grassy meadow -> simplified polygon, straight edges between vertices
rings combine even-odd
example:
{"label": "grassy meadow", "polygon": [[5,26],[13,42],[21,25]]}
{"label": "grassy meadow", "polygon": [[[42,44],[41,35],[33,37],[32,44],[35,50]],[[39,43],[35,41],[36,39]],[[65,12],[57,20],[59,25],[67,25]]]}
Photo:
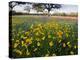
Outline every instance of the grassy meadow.
{"label": "grassy meadow", "polygon": [[16,16],[12,16],[12,39],[10,39],[12,42],[12,46],[11,44],[12,50],[12,55],[14,58],[25,57],[40,57],[55,56],[70,55],[74,55],[78,54],[78,29],[77,19],[67,18],[62,18],[50,16],[34,16],[22,15],[18,15],[20,16],[14,15]]}

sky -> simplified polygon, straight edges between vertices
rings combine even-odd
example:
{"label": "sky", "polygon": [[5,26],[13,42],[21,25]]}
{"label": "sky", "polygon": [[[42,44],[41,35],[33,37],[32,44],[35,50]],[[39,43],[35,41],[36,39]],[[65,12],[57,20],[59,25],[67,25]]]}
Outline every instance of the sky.
{"label": "sky", "polygon": [[[60,12],[69,13],[74,12],[78,12],[78,6],[76,5],[63,5],[62,3],[62,7],[59,9],[55,9],[51,10],[51,13],[57,12],[62,13]],[[29,8],[32,8],[32,5],[28,4],[19,4],[21,5],[17,5],[12,9],[15,10],[17,12],[21,12],[25,13],[26,11],[25,12],[24,7],[29,6],[31,7]],[[36,13],[36,10],[31,9],[30,11],[30,13]],[[47,9],[46,9],[43,11],[47,12]]]}
{"label": "sky", "polygon": [[62,12],[67,12],[65,13],[70,12],[78,12],[78,6],[76,5],[62,5],[62,8],[59,10]]}

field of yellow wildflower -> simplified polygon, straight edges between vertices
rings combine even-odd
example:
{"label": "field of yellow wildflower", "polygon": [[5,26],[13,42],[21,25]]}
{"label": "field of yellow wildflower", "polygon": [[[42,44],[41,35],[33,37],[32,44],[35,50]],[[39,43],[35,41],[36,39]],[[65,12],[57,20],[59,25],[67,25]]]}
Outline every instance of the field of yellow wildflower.
{"label": "field of yellow wildflower", "polygon": [[14,58],[18,58],[21,57],[19,58],[23,57],[21,58],[26,57],[39,57],[50,56],[54,56],[69,55],[74,55],[78,54],[78,29],[77,20],[75,19],[65,19],[49,17],[40,17],[32,16],[34,17],[30,16],[13,16],[12,19],[12,38],[10,40],[12,43],[13,44],[9,46],[13,48],[10,49],[10,52],[12,49],[12,55]]}

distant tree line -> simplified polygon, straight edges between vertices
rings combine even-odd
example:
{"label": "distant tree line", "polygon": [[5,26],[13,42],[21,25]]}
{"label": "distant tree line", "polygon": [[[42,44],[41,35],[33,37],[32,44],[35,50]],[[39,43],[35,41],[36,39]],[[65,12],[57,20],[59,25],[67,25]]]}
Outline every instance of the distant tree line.
{"label": "distant tree line", "polygon": [[[10,2],[9,3],[9,15],[45,15],[52,16],[50,15],[59,16],[78,16],[78,14],[76,13],[69,13],[71,14],[63,13],[58,13],[50,14],[50,11],[53,9],[59,9],[63,6],[61,4],[57,4],[45,3],[36,3],[24,2],[16,1],[12,1]],[[25,11],[27,11],[27,13],[17,12],[13,10],[14,7],[18,5],[20,5],[21,4],[27,4],[32,5],[32,8],[31,7],[26,5],[24,8]],[[30,13],[30,9],[35,9],[37,12],[37,13],[32,14]],[[49,13],[38,14],[38,12],[42,12],[45,10],[46,8],[48,12]]]}
{"label": "distant tree line", "polygon": [[[47,9],[48,11],[48,15],[50,15],[50,12],[52,8],[55,9],[60,9],[61,8],[61,4],[53,4],[49,3],[51,4],[47,3],[34,3],[24,2],[12,1],[10,2],[9,3],[9,13],[12,13],[14,16],[15,12],[17,14],[14,10],[13,12],[13,8],[17,5],[24,4],[32,4],[33,8],[34,9],[38,12],[41,11],[39,12],[43,12],[44,9]],[[29,14],[31,8],[29,7],[31,6],[27,6],[23,9],[28,11],[27,15],[28,14]],[[21,12],[17,13],[20,14],[21,14]]]}
{"label": "distant tree line", "polygon": [[78,13],[70,12],[72,13],[67,14],[69,13],[55,13],[51,15],[58,16],[68,16],[77,17],[78,15]]}

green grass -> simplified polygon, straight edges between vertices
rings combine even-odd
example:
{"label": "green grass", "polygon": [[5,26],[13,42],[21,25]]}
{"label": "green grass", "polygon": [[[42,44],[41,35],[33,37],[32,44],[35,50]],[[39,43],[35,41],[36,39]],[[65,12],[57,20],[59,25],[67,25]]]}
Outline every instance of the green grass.
{"label": "green grass", "polygon": [[24,15],[26,16],[22,15],[24,16],[12,16],[12,40],[11,38],[12,42],[12,53],[14,58],[25,57],[38,57],[49,56],[53,56],[57,55],[55,56],[68,55],[74,55],[78,53],[78,29],[77,20],[73,19],[64,19],[51,17],[45,16],[28,16]]}

